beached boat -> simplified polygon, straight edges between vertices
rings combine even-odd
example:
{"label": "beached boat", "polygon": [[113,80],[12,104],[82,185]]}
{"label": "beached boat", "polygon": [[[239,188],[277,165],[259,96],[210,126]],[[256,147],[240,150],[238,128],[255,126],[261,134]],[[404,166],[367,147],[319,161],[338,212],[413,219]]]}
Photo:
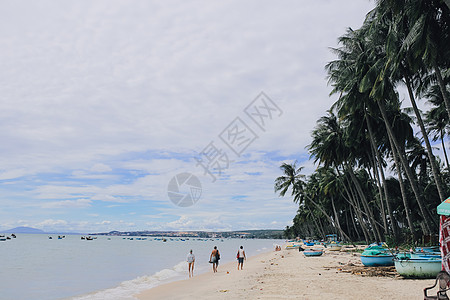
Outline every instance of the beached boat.
{"label": "beached boat", "polygon": [[384,253],[386,254],[372,255],[361,255],[361,261],[365,267],[366,266],[372,267],[375,266],[390,266],[394,265],[394,256],[390,254]]}
{"label": "beached boat", "polygon": [[415,248],[415,252],[427,252],[425,253],[432,252],[440,252],[440,250],[439,246],[433,246],[429,247],[417,247]]}
{"label": "beached boat", "polygon": [[401,275],[405,277],[422,278],[435,278],[442,268],[442,260],[439,258],[418,258],[416,259],[396,259],[394,260],[396,271]]}
{"label": "beached boat", "polygon": [[342,245],[334,242],[330,242],[332,243],[328,243],[324,245],[326,246],[327,250],[332,251],[340,251],[342,247]]}
{"label": "beached boat", "polygon": [[300,248],[301,245],[297,244],[288,244],[290,245],[286,245],[285,249],[287,250],[296,249]]}
{"label": "beached boat", "polygon": [[437,258],[437,259],[441,258],[441,253],[439,252],[427,252],[423,253],[419,252],[420,253],[411,253],[410,256],[411,259],[421,259],[419,258],[426,259]]}
{"label": "beached boat", "polygon": [[308,257],[315,256],[320,256],[324,253],[323,252],[322,250],[317,250],[307,249],[309,250],[305,250],[304,249],[303,254]]}
{"label": "beached boat", "polygon": [[313,246],[316,244],[313,242],[304,242],[304,245],[307,246]]}
{"label": "beached boat", "polygon": [[393,258],[394,260],[394,255],[388,252],[389,251],[388,249],[381,246],[375,245],[376,246],[371,246],[365,249],[363,253],[361,255],[361,261],[363,265],[371,267],[374,266],[390,266],[394,265]]}

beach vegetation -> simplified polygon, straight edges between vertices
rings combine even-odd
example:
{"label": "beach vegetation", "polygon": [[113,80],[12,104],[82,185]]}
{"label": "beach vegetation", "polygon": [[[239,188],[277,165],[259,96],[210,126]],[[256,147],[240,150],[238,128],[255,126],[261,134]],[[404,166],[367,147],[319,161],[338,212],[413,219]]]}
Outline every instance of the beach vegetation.
{"label": "beach vegetation", "polygon": [[283,163],[280,167],[282,175],[275,180],[275,191],[281,196],[291,196],[294,202],[298,203],[298,210],[292,225],[286,228],[285,235],[289,237],[313,236],[323,240],[328,233],[337,233],[342,241],[363,241],[367,243],[386,241],[393,245],[437,242],[439,222],[435,207],[450,196],[450,174],[447,150],[450,127],[450,11],[449,4],[441,0],[378,0],[374,9],[368,13],[362,26],[357,29],[350,28],[338,39],[339,47],[330,49],[336,58],[325,66],[331,91],[330,95],[338,98],[312,130],[311,141],[307,148],[317,168],[308,176],[302,174],[303,168],[296,163]]}

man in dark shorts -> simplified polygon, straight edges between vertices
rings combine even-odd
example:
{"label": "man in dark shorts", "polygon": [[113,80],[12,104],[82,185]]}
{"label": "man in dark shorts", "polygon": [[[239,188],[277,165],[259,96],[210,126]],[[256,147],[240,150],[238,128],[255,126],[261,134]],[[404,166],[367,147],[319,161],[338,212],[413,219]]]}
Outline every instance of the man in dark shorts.
{"label": "man in dark shorts", "polygon": [[210,262],[212,263],[213,267],[213,272],[216,273],[220,257],[220,254],[217,248],[217,246],[214,246],[214,248],[210,256]]}
{"label": "man in dark shorts", "polygon": [[240,249],[238,250],[237,257],[238,261],[238,265],[237,269],[239,270],[239,265],[242,271],[243,268],[243,264],[245,258],[246,259],[245,251],[243,250],[243,246],[240,246]]}

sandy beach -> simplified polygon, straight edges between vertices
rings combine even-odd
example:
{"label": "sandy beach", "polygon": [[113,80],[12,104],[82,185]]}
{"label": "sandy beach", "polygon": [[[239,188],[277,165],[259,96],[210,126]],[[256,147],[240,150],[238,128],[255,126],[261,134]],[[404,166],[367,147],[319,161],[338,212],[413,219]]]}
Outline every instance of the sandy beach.
{"label": "sandy beach", "polygon": [[282,251],[266,253],[249,258],[244,264],[244,270],[237,271],[237,263],[230,263],[219,266],[218,273],[214,274],[212,272],[198,275],[193,278],[165,284],[143,292],[134,296],[141,300],[160,299],[318,299],[319,295],[322,299],[423,299],[423,288],[430,286],[434,283],[434,279],[404,279],[400,277],[371,277],[342,272],[348,264],[361,265],[358,253],[346,252],[325,252],[323,256],[317,257],[306,257],[296,250],[282,250]]}

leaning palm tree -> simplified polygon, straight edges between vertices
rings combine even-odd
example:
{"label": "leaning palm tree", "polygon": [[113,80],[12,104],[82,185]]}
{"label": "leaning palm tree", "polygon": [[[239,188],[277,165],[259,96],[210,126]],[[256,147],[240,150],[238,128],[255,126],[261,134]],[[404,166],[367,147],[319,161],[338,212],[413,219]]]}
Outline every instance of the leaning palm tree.
{"label": "leaning palm tree", "polygon": [[275,183],[275,191],[280,193],[278,194],[283,197],[287,193],[290,188],[291,190],[291,194],[292,196],[296,195],[301,188],[302,183],[303,183],[302,179],[306,177],[300,173],[304,167],[296,167],[296,160],[293,164],[283,163],[280,167],[283,173],[283,175],[276,178]]}
{"label": "leaning palm tree", "polygon": [[[417,105],[414,91],[417,86],[420,79],[418,75],[422,74],[427,66],[403,46],[410,35],[406,32],[410,29],[393,16],[391,12],[386,12],[384,7],[378,7],[374,12],[371,18],[366,19],[365,27],[369,28],[366,32],[373,47],[371,53],[377,57],[375,65],[368,71],[361,85],[361,90],[366,91],[372,86],[371,97],[378,98],[383,95],[383,91],[391,85],[394,86],[398,83],[403,81],[406,85],[409,97],[426,147],[429,158],[434,180],[442,202],[446,198],[441,180],[441,173],[432,149],[423,120],[422,115]],[[378,73],[377,79],[373,81],[372,79],[374,73]],[[380,64],[384,66],[381,68],[376,66]]]}
{"label": "leaning palm tree", "polygon": [[430,87],[427,93],[425,93],[425,97],[428,99],[428,103],[432,105],[431,109],[426,113],[426,120],[427,130],[432,137],[432,139],[435,143],[437,140],[441,140],[442,150],[443,150],[447,168],[450,170],[448,158],[444,142],[445,138],[450,130],[450,124],[448,116],[445,111],[445,107],[443,105],[443,100],[442,95],[438,89],[436,85]]}
{"label": "leaning palm tree", "polygon": [[[413,62],[424,61],[424,67],[421,72],[428,72],[433,71],[437,82],[442,94],[448,115],[450,116],[450,99],[446,93],[447,89],[443,79],[441,69],[447,69],[450,65],[449,57],[450,55],[450,11],[449,6],[444,4],[442,0],[424,0],[420,1],[414,0],[378,0],[376,9],[380,18],[388,18],[392,21],[390,25],[392,37],[399,33],[403,34],[400,51],[394,48],[389,48],[388,54],[394,64],[410,56],[409,62]],[[388,35],[386,44],[393,45]]]}
{"label": "leaning palm tree", "polygon": [[[393,122],[396,119],[391,119],[389,113],[390,108],[399,108],[400,106],[397,94],[391,81],[386,76],[382,76],[382,72],[386,63],[386,56],[383,50],[386,33],[380,27],[378,34],[374,34],[371,30],[375,31],[371,25],[376,15],[373,14],[368,16],[367,21],[361,29],[354,31],[349,29],[347,34],[340,38],[341,47],[336,52],[339,59],[328,65],[329,76],[334,88],[333,92],[339,92],[343,95],[347,95],[353,93],[361,99],[368,97],[377,105],[382,119],[383,119],[390,141],[396,149],[400,163],[405,171],[424,220],[427,235],[431,231],[429,212],[426,210],[421,192],[417,184],[417,180],[407,161],[403,146],[398,139],[394,131]],[[368,105],[369,109],[373,106]],[[375,111],[371,109],[372,113]]]}

